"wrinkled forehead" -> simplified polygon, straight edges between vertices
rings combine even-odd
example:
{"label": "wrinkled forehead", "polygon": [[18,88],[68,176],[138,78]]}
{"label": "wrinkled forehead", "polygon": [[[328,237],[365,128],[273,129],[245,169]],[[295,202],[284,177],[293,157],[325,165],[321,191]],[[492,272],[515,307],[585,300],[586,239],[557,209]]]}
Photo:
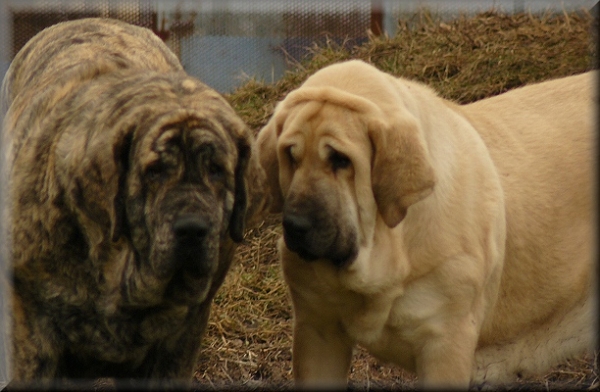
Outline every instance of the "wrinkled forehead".
{"label": "wrinkled forehead", "polygon": [[137,150],[143,155],[153,152],[158,153],[165,151],[175,144],[187,151],[197,152],[208,147],[216,154],[236,160],[237,156],[235,141],[228,131],[225,125],[216,119],[209,116],[203,116],[196,111],[183,109],[172,113],[166,114],[155,120],[154,124],[146,131],[137,136],[138,142]]}
{"label": "wrinkled forehead", "polygon": [[223,125],[213,119],[205,118],[189,117],[182,121],[168,122],[161,127],[154,142],[156,146],[169,142],[170,139],[177,138],[187,147],[192,148],[196,147],[200,144],[205,144],[209,143],[218,145],[220,149],[226,152],[232,152],[234,148],[233,140],[223,127]]}
{"label": "wrinkled forehead", "polygon": [[358,111],[351,108],[324,100],[308,100],[296,103],[282,120],[280,138],[283,140],[300,136],[307,138],[321,138],[327,136],[350,142],[357,142],[366,136],[365,125],[361,118],[364,115]]}

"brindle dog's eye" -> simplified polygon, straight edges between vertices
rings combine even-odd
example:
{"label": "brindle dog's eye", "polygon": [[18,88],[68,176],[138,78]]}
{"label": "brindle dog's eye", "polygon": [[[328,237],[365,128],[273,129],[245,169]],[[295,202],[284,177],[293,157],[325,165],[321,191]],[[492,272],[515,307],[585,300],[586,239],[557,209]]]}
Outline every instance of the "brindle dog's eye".
{"label": "brindle dog's eye", "polygon": [[166,170],[166,169],[164,165],[159,163],[157,163],[150,165],[146,170],[146,175],[150,180],[154,181],[158,180],[162,176],[163,176]]}
{"label": "brindle dog's eye", "polygon": [[207,168],[209,176],[214,180],[218,180],[222,179],[225,175],[225,171],[224,167],[218,164],[214,163],[210,163]]}
{"label": "brindle dog's eye", "polygon": [[329,156],[329,160],[333,170],[336,171],[340,169],[345,169],[351,166],[351,160],[345,155],[336,151],[332,151],[332,152]]}

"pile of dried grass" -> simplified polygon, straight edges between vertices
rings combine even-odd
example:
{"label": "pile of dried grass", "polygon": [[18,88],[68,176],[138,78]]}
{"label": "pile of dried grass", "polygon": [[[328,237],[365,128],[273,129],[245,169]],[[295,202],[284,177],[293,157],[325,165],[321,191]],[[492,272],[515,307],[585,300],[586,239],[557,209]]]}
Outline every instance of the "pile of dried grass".
{"label": "pile of dried grass", "polygon": [[[527,83],[579,73],[591,68],[595,47],[590,35],[593,18],[589,13],[583,12],[555,15],[504,14],[489,12],[444,23],[423,12],[410,21],[401,21],[396,37],[373,38],[365,45],[349,49],[331,44],[312,48],[312,58],[297,67],[274,85],[252,80],[227,97],[246,122],[256,131],[265,124],[277,101],[304,81],[310,74],[331,63],[356,57],[372,63],[387,72],[422,81],[434,87],[442,96],[463,103],[498,94]],[[279,216],[270,214],[260,226],[248,233],[238,253],[237,260],[216,298],[196,375],[197,388],[220,388],[275,389],[291,386],[291,356],[292,314],[276,253],[276,241],[280,234]],[[380,363],[360,348],[356,352],[350,375],[350,388],[413,388],[415,377],[398,368]],[[550,387],[598,388],[597,355],[571,360],[543,377],[514,384],[511,389],[543,389]]]}

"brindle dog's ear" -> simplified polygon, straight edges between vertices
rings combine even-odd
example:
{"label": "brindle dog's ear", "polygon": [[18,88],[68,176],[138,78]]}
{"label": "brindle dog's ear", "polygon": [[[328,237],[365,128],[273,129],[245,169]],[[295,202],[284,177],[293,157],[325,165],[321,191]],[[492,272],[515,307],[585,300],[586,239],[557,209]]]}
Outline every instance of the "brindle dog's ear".
{"label": "brindle dog's ear", "polygon": [[407,212],[408,207],[432,193],[435,182],[435,175],[427,154],[424,142],[420,136],[416,119],[407,116],[391,115],[389,123],[377,118],[372,118],[368,121],[369,135],[373,148],[374,153],[372,167],[372,188],[379,212],[388,227],[395,227],[403,220]]}
{"label": "brindle dog's ear", "polygon": [[234,203],[229,225],[229,231],[231,239],[238,243],[243,240],[248,202],[248,186],[246,177],[246,173],[251,155],[251,147],[245,139],[241,138],[237,140],[238,160],[235,170],[234,176],[235,180]]}
{"label": "brindle dog's ear", "polygon": [[254,137],[248,127],[239,119],[229,117],[230,125],[237,139],[238,160],[235,170],[235,183],[234,204],[230,222],[230,236],[234,241],[240,243],[243,239],[244,231],[247,225],[254,223],[254,219],[258,217],[269,197],[264,195],[263,189],[265,181],[265,174],[258,162],[257,154],[254,147]]}
{"label": "brindle dog's ear", "polygon": [[133,128],[126,132],[114,146],[113,153],[114,158],[118,175],[118,183],[117,192],[114,196],[113,201],[113,209],[109,213],[111,216],[111,240],[116,241],[123,235],[129,237],[129,228],[125,210],[126,188],[126,181],[130,166],[130,156],[134,132]]}
{"label": "brindle dog's ear", "polygon": [[129,153],[132,141],[134,128],[101,132],[85,131],[75,125],[66,129],[58,142],[56,149],[56,167],[57,179],[64,192],[69,208],[75,211],[81,227],[90,244],[92,255],[103,241],[118,239],[125,229],[126,223],[123,198],[126,176],[129,169]]}

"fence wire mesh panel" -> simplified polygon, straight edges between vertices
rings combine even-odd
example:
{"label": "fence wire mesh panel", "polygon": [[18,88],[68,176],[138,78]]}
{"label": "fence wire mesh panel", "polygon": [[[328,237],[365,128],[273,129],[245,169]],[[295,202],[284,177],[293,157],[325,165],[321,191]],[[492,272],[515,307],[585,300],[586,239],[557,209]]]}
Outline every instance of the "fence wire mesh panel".
{"label": "fence wire mesh panel", "polygon": [[170,14],[160,13],[161,25],[164,18],[171,34],[166,41],[179,56],[186,70],[221,92],[229,91],[251,76],[271,83],[281,76],[289,64],[301,60],[313,42],[327,39],[354,44],[366,39],[370,21],[370,3],[361,0],[347,1],[283,1],[269,0],[235,4],[224,2],[200,3],[190,14],[184,15],[178,10]]}
{"label": "fence wire mesh panel", "polygon": [[462,13],[475,13],[495,8],[508,12],[528,10],[536,12],[552,9],[592,8],[595,0],[481,0],[476,2],[464,0],[394,0],[140,0],[1,0],[0,5],[0,77],[4,73],[14,55],[31,37],[44,28],[59,22],[86,17],[111,17],[149,28],[156,32],[180,58],[186,70],[220,92],[230,92],[250,77],[270,83],[282,76],[285,70],[309,54],[311,45],[330,39],[338,44],[356,45],[368,39],[368,30],[394,35],[399,18],[408,19],[420,9],[425,8],[448,18]]}

